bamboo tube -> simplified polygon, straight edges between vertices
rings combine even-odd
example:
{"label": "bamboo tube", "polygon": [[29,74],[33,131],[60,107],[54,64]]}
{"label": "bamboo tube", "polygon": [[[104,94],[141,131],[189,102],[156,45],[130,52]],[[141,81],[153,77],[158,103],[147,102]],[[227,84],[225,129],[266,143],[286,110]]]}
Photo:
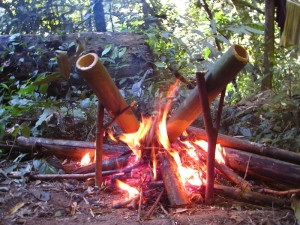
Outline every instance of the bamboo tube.
{"label": "bamboo tube", "polygon": [[[248,62],[249,58],[247,53],[245,49],[238,45],[232,45],[229,49],[217,62],[214,67],[205,76],[206,86],[209,102],[212,102],[218,95],[226,86],[230,82],[234,79],[234,78]],[[199,103],[198,86],[191,91],[189,96],[182,104],[178,109],[170,118],[167,122],[167,129],[170,142],[173,142],[202,112],[202,108]]]}
{"label": "bamboo tube", "polygon": [[[79,58],[76,64],[77,71],[84,77],[90,88],[94,91],[101,103],[106,109],[111,116],[114,117],[123,109],[128,106],[128,105],[120,93],[117,87],[110,76],[106,69],[98,58],[97,54],[93,53],[89,53]],[[135,116],[131,110],[128,110],[125,112],[116,119],[116,122],[125,133],[132,133],[137,131],[139,127],[139,123]]]}

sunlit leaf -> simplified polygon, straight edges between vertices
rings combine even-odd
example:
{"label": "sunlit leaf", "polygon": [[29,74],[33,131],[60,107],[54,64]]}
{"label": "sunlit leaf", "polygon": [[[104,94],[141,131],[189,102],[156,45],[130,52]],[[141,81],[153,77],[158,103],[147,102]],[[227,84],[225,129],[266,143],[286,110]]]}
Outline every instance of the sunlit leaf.
{"label": "sunlit leaf", "polygon": [[127,49],[128,48],[124,47],[120,49],[118,57],[121,58],[125,53]]}
{"label": "sunlit leaf", "polygon": [[47,117],[48,117],[54,113],[55,111],[55,109],[51,108],[46,108],[40,116],[34,127],[35,128],[36,128],[41,125],[45,120],[46,122]]}
{"label": "sunlit leaf", "polygon": [[164,63],[160,62],[154,62],[155,65],[160,68],[165,68],[166,65]]}
{"label": "sunlit leaf", "polygon": [[106,55],[111,49],[112,48],[112,44],[108,45],[107,45],[105,49],[103,51],[101,55],[102,56]]}

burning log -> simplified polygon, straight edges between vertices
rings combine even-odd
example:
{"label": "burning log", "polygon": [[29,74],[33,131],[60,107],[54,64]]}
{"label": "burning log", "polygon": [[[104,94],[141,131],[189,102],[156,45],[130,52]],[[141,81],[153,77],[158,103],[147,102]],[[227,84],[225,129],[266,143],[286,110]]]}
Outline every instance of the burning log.
{"label": "burning log", "polygon": [[[245,49],[238,45],[232,45],[229,49],[219,60],[211,71],[210,71],[205,75],[206,85],[209,101],[212,102],[225,87],[241,70],[248,63],[249,59],[248,55]],[[167,122],[167,129],[170,142],[175,141],[182,133],[202,112],[202,108],[199,103],[198,88],[194,88],[191,92],[189,96],[183,103],[179,108],[170,118]]]}
{"label": "burning log", "polygon": [[[300,154],[296,153],[286,150],[273,147],[270,147],[265,145],[244,140],[221,134],[219,134],[217,139],[217,143],[218,143],[224,147],[228,147],[258,154],[266,156],[295,164],[300,165]],[[196,128],[191,126],[187,128],[187,133],[195,135],[195,138],[204,140],[208,141],[207,135],[205,130],[198,128]]]}
{"label": "burning log", "polygon": [[[89,86],[94,92],[97,96],[101,103],[107,110],[112,117],[115,117],[120,111],[128,106],[126,102],[120,93],[117,87],[111,78],[109,74],[95,53],[90,53],[79,58],[76,64],[77,69],[80,74],[84,77]],[[120,127],[125,133],[132,133],[137,131],[139,127],[139,123],[135,116],[131,110],[126,111],[115,120]]]}
{"label": "burning log", "polygon": [[[130,160],[130,155],[128,154],[129,155],[122,156],[106,159],[102,161],[102,170],[104,171],[118,169],[127,166]],[[96,167],[95,163],[94,163],[87,166],[84,166],[72,171],[71,173],[76,174],[82,174],[94,172]]]}
{"label": "burning log", "polygon": [[[95,151],[95,145],[93,142],[79,141],[66,140],[52,139],[32,137],[28,138],[21,136],[16,139],[17,140],[18,145],[12,146],[8,146],[10,150],[15,148],[23,152],[27,152],[31,151],[51,154],[58,156],[65,156],[77,158],[82,158],[86,153],[90,153],[90,157],[94,157]],[[131,151],[127,146],[120,146],[103,144],[103,150],[105,156],[120,154]],[[5,148],[5,146],[1,146],[1,148]]]}
{"label": "burning log", "polygon": [[182,182],[181,181],[180,176],[178,172],[177,166],[173,158],[167,153],[163,153],[160,155],[160,159],[161,165],[160,169],[164,183],[164,184],[168,197],[171,207],[184,207],[192,205],[188,198],[187,192],[186,192]]}
{"label": "burning log", "polygon": [[[291,184],[297,187],[300,187],[300,166],[282,161],[258,155],[251,153],[239,151],[238,150],[226,147],[223,147],[223,153],[226,165],[227,165],[233,169],[244,173],[247,171],[251,176],[259,177],[264,179],[273,180],[288,184]],[[249,162],[247,166],[248,160]]]}

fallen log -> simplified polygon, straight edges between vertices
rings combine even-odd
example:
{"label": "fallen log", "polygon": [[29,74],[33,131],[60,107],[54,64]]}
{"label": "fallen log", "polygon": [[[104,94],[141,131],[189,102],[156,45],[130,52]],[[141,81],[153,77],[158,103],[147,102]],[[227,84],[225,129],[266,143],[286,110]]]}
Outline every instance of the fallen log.
{"label": "fallen log", "polygon": [[[243,140],[226,135],[222,134],[218,134],[217,143],[218,143],[224,147],[230,147],[235,149],[239,149],[245,151],[262,155],[288,162],[300,165],[300,154],[286,150],[281,149],[273,147],[271,147],[261,144],[252,142],[245,140]],[[207,135],[204,129],[196,128],[191,126],[187,128],[187,132],[195,136],[195,138],[200,139],[207,141],[208,140]]]}
{"label": "fallen log", "polygon": [[[238,45],[232,45],[229,49],[217,62],[214,66],[205,76],[206,86],[209,102],[212,102],[218,95],[226,86],[230,82],[234,79],[234,78],[248,62],[249,58],[247,53],[245,49]],[[180,106],[174,113],[167,122],[167,130],[170,142],[175,141],[182,133],[202,112],[202,108],[199,103],[198,87],[193,89],[188,97]]]}
{"label": "fallen log", "polygon": [[222,149],[222,154],[224,157],[226,165],[235,170],[244,173],[247,171],[248,174],[252,176],[259,177],[264,179],[271,180],[287,184],[291,184],[295,187],[300,187],[300,166],[275,159],[251,153],[245,152],[240,151],[232,148],[224,147]]}
{"label": "fallen log", "polygon": [[[34,137],[26,138],[21,136],[17,138],[18,145],[14,146],[10,145],[8,151],[10,148],[14,149],[19,150],[23,152],[31,152],[29,151],[51,154],[58,156],[66,156],[76,158],[82,158],[86,153],[90,153],[90,157],[94,157],[95,151],[95,145],[93,142],[79,141],[66,140],[54,139],[42,138]],[[103,144],[103,149],[105,157],[109,157],[121,154],[126,152],[131,151],[127,146],[111,145]],[[4,148],[5,145],[1,146]]]}
{"label": "fallen log", "polygon": [[[117,87],[99,58],[96,53],[90,53],[80,57],[76,64],[77,71],[83,76],[89,86],[97,96],[99,100],[113,118],[117,116],[120,112],[122,110],[128,106]],[[129,109],[121,114],[115,121],[125,133],[132,133],[137,131],[139,127],[139,123],[137,119],[133,113],[131,109]]]}
{"label": "fallen log", "polygon": [[241,190],[237,188],[221,185],[214,184],[214,189],[216,193],[225,197],[229,197],[237,200],[249,203],[260,205],[266,205],[272,207],[276,206],[279,207],[287,206],[290,204],[287,200],[269,195],[263,194],[257,192]]}

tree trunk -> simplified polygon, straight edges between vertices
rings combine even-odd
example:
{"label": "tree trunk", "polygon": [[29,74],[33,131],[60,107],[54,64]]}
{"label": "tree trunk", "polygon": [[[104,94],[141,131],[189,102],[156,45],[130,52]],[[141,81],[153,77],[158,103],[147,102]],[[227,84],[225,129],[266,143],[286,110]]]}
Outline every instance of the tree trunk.
{"label": "tree trunk", "polygon": [[274,0],[265,0],[265,25],[264,29],[265,35],[264,39],[265,43],[264,62],[264,76],[262,80],[261,87],[262,91],[273,88],[272,87],[273,74],[274,56],[274,12],[275,14]]}
{"label": "tree trunk", "polygon": [[94,0],[92,1],[93,5],[93,14],[95,23],[96,31],[99,32],[106,32],[106,26],[105,15],[103,7],[103,0]]}

